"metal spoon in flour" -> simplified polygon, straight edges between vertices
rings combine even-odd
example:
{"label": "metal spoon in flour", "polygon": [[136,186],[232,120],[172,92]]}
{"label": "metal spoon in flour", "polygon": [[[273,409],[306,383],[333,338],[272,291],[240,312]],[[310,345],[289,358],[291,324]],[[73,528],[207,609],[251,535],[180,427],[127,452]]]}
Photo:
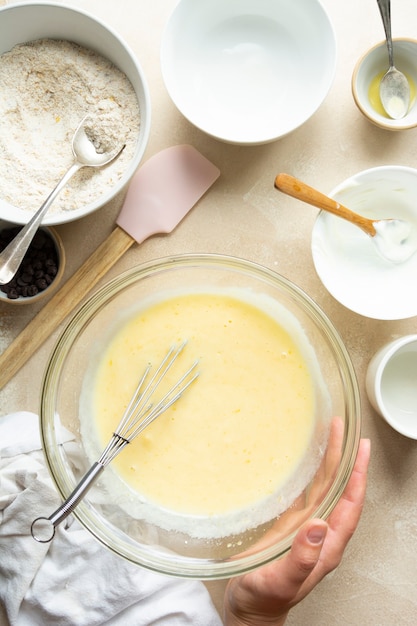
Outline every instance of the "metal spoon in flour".
{"label": "metal spoon in flour", "polygon": [[119,145],[109,150],[105,145],[96,148],[96,144],[100,144],[99,126],[96,136],[94,132],[94,126],[91,116],[86,116],[81,122],[74,134],[72,141],[72,150],[75,158],[74,162],[42,205],[25,226],[19,232],[16,236],[0,254],[0,284],[7,284],[16,273],[28,249],[33,238],[50,206],[72,176],[83,167],[101,167],[109,163],[119,155],[125,146]]}
{"label": "metal spoon in flour", "polygon": [[381,256],[394,263],[402,263],[409,259],[417,250],[415,239],[412,235],[412,229],[409,223],[400,219],[373,219],[367,218],[352,211],[335,200],[325,195],[297,179],[287,174],[282,173],[275,176],[275,188],[286,194],[331,213],[352,223],[362,229],[372,240]]}

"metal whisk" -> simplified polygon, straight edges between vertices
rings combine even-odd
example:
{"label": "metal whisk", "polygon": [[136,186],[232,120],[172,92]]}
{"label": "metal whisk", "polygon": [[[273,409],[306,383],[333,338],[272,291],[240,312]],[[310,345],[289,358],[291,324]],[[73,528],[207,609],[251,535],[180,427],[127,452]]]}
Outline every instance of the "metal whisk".
{"label": "metal whisk", "polygon": [[148,376],[152,365],[147,366],[143,375],[116,430],[99,458],[86,473],[72,492],[57,510],[48,517],[38,517],[32,522],[31,529],[32,538],[41,543],[51,542],[55,534],[55,529],[77,506],[97,478],[105,468],[121,451],[125,446],[138,436],[141,432],[180,398],[185,391],[199,375],[197,369],[198,361],[194,362],[191,366],[171,388],[153,406],[153,397],[162,380],[186,345],[186,341],[177,346],[173,346],[168,352],[147,383]]}

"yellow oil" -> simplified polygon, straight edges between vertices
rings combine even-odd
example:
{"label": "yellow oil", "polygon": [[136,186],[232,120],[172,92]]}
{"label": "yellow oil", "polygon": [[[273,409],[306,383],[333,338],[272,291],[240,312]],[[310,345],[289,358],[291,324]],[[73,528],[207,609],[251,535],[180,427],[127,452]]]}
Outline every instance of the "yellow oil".
{"label": "yellow oil", "polygon": [[[376,75],[372,80],[369,87],[368,93],[368,97],[371,105],[376,112],[382,116],[389,118],[384,109],[380,98],[379,91],[380,84],[381,80],[385,73],[385,70]],[[416,97],[416,86],[414,82],[410,76],[406,73],[404,73],[409,83],[410,87],[410,109],[413,105]]]}

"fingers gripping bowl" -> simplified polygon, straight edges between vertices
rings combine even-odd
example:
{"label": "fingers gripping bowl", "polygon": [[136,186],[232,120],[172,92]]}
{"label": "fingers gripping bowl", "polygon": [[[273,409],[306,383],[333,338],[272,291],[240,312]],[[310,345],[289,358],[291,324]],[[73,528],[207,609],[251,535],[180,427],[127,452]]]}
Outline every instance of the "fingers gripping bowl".
{"label": "fingers gripping bowl", "polygon": [[132,52],[116,32],[89,14],[61,4],[37,2],[0,7],[0,79],[3,97],[0,107],[0,148],[7,156],[3,164],[0,185],[0,218],[16,224],[25,224],[40,206],[72,163],[71,137],[86,114],[94,114],[100,122],[100,131],[105,132],[105,141],[123,138],[125,149],[113,163],[100,169],[84,168],[69,182],[50,208],[43,221],[45,225],[58,224],[74,220],[94,212],[115,197],[129,181],[142,159],[150,133],[150,100],[148,87],[142,68]]}
{"label": "fingers gripping bowl", "polygon": [[[200,377],[176,405],[175,412],[156,422],[157,431],[146,431],[136,454],[124,467],[110,466],[74,512],[78,519],[97,539],[120,556],[152,570],[181,577],[212,579],[242,574],[286,553],[299,526],[310,517],[327,517],[337,503],[352,470],[360,435],[360,413],[358,388],[350,359],[335,329],[318,307],[298,288],[274,272],[247,261],[216,255],[182,255],[144,264],[115,278],[89,299],[64,330],[50,358],[42,389],[40,420],[46,460],[61,497],[67,497],[96,456],[103,413],[97,405],[119,394],[127,378],[137,383],[139,373],[129,360],[129,354],[142,363],[153,359],[151,353],[160,338],[166,350],[168,338],[189,340],[183,355],[188,361],[198,352]],[[295,353],[305,358],[308,396],[312,402],[308,411],[293,411],[290,422],[308,414],[308,426],[299,425],[294,443],[303,442],[298,456],[290,461],[291,469],[279,484],[270,484],[281,471],[279,464],[291,457],[288,427],[277,419],[275,401],[282,402],[287,393],[286,386],[275,377],[278,370],[287,375]],[[275,346],[261,340],[265,319],[267,329],[272,322],[272,342],[283,330],[293,349],[277,354]],[[140,479],[159,475],[159,484],[133,485],[128,476]],[[298,387],[298,366],[295,360],[295,392],[289,406],[303,395]],[[107,399],[101,373],[110,373],[110,395]],[[72,433],[72,442],[60,444],[65,431]],[[253,488],[250,501],[238,499]],[[121,351],[110,354],[107,350],[116,343]],[[273,391],[268,398],[264,392],[270,384]],[[284,453],[275,452],[286,441]],[[266,360],[270,371],[260,370]]]}

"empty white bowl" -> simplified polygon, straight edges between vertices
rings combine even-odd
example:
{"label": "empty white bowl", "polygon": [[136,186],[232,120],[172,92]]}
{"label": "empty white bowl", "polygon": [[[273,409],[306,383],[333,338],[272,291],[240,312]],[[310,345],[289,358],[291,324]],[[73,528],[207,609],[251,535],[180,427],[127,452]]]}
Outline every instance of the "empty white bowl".
{"label": "empty white bowl", "polygon": [[368,367],[366,378],[366,387],[369,399],[375,410],[398,432],[412,439],[417,439],[417,334],[405,336],[390,342],[384,346],[374,355]]}
{"label": "empty white bowl", "polygon": [[333,81],[336,62],[336,46],[333,28],[328,16],[318,0],[227,0],[180,0],[169,20],[163,37],[161,49],[161,64],[164,81],[172,100],[184,116],[197,127],[215,138],[235,144],[260,144],[275,140],[291,132],[309,119],[322,103]]}
{"label": "empty white bowl", "polygon": [[417,69],[416,61],[417,55],[417,41],[410,38],[394,39],[393,43],[395,66],[406,75],[410,83],[410,109],[404,118],[396,120],[390,118],[384,111],[379,96],[379,79],[388,69],[388,56],[386,42],[382,41],[366,52],[358,61],[354,69],[352,77],[352,92],[355,102],[359,109],[369,121],[384,129],[391,130],[403,130],[414,128],[417,124],[417,103],[416,99]]}
{"label": "empty white bowl", "polygon": [[[146,79],[139,63],[128,46],[116,32],[96,18],[83,11],[64,5],[45,2],[29,2],[0,7],[0,55],[12,49],[15,45],[42,39],[66,40],[92,50],[110,61],[127,76],[133,87],[139,104],[140,114],[140,125],[131,159],[126,161],[121,177],[116,180],[113,185],[103,186],[102,193],[89,202],[79,203],[76,208],[69,210],[54,210],[53,204],[43,221],[44,225],[59,224],[81,218],[97,210],[114,198],[130,180],[141,161],[149,138],[151,115],[150,97]],[[0,198],[0,218],[15,224],[26,224],[32,213]],[[2,89],[3,98],[7,96]],[[41,175],[38,170],[36,178]],[[53,185],[46,195],[53,189]],[[39,208],[41,202],[35,208]]]}
{"label": "empty white bowl", "polygon": [[[415,286],[417,271],[417,253],[403,263],[394,263],[383,258],[379,253],[371,237],[367,235],[358,227],[334,215],[321,211],[316,220],[312,235],[312,252],[315,268],[323,284],[336,300],[354,312],[370,318],[385,320],[399,320],[417,315],[417,293]],[[362,171],[344,181],[330,193],[332,197],[355,212],[371,219],[390,218],[404,219],[412,225],[411,237],[417,244],[417,169],[400,166],[382,166]]]}

